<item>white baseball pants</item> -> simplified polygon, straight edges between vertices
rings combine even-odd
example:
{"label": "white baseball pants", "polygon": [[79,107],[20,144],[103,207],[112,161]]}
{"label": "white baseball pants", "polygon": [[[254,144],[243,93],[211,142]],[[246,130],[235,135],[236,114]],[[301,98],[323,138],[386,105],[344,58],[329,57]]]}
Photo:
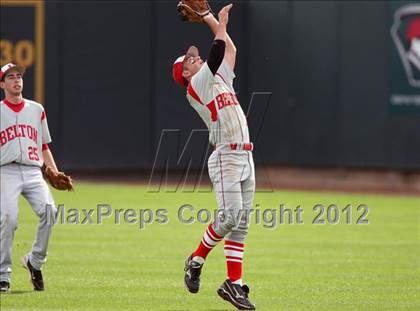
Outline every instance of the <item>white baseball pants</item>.
{"label": "white baseball pants", "polygon": [[218,147],[213,152],[209,158],[208,163],[209,175],[215,191],[219,210],[222,214],[222,220],[215,222],[214,230],[219,236],[223,237],[227,240],[239,243],[244,243],[248,231],[249,223],[249,210],[251,209],[255,191],[255,171],[253,159],[251,151],[237,150],[231,150],[228,145]]}
{"label": "white baseball pants", "polygon": [[0,281],[10,282],[11,269],[12,263],[12,249],[14,234],[18,224],[18,200],[21,193],[32,207],[33,211],[40,218],[35,240],[29,255],[30,262],[35,269],[40,270],[46,260],[48,244],[54,222],[54,218],[57,211],[49,188],[42,175],[41,168],[34,166],[30,166],[18,164],[9,164],[0,167],[1,200],[0,203]]}

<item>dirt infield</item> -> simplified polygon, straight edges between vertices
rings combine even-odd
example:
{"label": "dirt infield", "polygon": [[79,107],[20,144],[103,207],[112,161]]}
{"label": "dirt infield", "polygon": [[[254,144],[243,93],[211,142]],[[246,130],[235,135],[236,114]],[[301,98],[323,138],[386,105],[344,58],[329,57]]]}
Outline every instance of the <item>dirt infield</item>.
{"label": "dirt infield", "polygon": [[[256,170],[257,186],[268,189],[311,190],[322,191],[335,191],[390,194],[411,195],[420,196],[420,172],[405,172],[389,170],[355,169],[321,168],[304,168],[285,166],[274,166],[261,168],[257,166]],[[112,182],[134,184],[148,184],[150,177],[150,171],[126,171],[94,172],[75,172],[72,173],[76,181],[81,180],[99,182]],[[169,172],[168,177],[168,183],[178,183],[182,178],[181,172]],[[210,184],[206,170],[203,176],[202,184]],[[198,176],[199,172],[193,172],[194,175]],[[154,181],[158,180],[154,177]]]}

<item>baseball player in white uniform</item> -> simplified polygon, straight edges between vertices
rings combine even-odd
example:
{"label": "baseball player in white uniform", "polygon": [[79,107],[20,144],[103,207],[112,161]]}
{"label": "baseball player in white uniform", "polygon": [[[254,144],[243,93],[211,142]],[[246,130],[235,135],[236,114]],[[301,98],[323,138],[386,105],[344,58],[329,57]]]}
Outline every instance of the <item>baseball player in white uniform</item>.
{"label": "baseball player in white uniform", "polygon": [[210,224],[206,230],[198,248],[186,259],[184,282],[190,292],[197,293],[200,285],[200,273],[207,255],[220,241],[224,239],[224,249],[227,265],[227,279],[218,290],[218,295],[231,303],[239,309],[254,310],[255,306],[248,299],[249,290],[248,286],[242,284],[242,263],[246,237],[249,223],[247,213],[251,207],[255,190],[255,174],[252,153],[253,146],[249,139],[249,133],[246,118],[235,94],[233,84],[236,55],[236,48],[226,31],[229,13],[232,5],[227,5],[219,13],[219,21],[210,13],[203,18],[215,35],[208,59],[205,63],[200,57],[197,48],[193,46],[189,48],[186,54],[178,58],[173,65],[173,78],[179,85],[187,88],[187,98],[189,102],[206,124],[209,130],[209,141],[215,148],[208,161],[209,175],[214,187],[221,216],[219,220]]}
{"label": "baseball player in white uniform", "polygon": [[0,148],[1,158],[0,177],[1,189],[0,222],[0,292],[6,292],[10,289],[12,258],[12,248],[14,233],[18,224],[18,198],[21,193],[30,204],[34,212],[39,218],[39,223],[34,243],[30,252],[23,257],[22,262],[24,267],[29,271],[34,289],[40,291],[44,289],[41,267],[46,262],[47,249],[53,223],[52,218],[56,213],[54,201],[48,186],[43,177],[41,169],[44,163],[57,172],[57,168],[53,156],[48,146],[51,141],[45,111],[42,105],[22,97],[24,68],[13,64],[7,64],[0,69],[0,86],[6,96],[0,103],[1,120],[0,127]]}

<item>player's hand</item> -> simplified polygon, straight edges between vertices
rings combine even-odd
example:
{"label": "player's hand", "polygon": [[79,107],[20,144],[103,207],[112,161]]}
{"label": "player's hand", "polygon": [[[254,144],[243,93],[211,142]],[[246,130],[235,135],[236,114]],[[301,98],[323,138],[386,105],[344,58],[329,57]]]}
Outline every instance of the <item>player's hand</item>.
{"label": "player's hand", "polygon": [[229,12],[230,10],[233,6],[233,4],[229,4],[221,9],[218,14],[219,22],[220,23],[226,25],[227,25],[229,17]]}
{"label": "player's hand", "polygon": [[68,176],[62,172],[59,172],[49,166],[43,165],[42,170],[44,176],[55,189],[60,190],[74,191],[72,180],[73,179],[69,176]]}

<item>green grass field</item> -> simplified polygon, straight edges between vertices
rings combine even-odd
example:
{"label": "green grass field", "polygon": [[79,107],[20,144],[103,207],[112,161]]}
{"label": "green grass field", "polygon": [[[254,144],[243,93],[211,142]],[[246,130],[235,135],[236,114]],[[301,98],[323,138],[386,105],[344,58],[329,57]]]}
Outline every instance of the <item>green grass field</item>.
{"label": "green grass field", "polygon": [[[304,224],[282,224],[271,230],[255,222],[255,217],[250,217],[253,223],[246,243],[244,273],[244,281],[250,285],[252,301],[262,310],[420,310],[420,199],[415,197],[346,194],[315,192],[278,191],[270,193],[257,193],[254,203],[258,203],[261,209],[278,209],[280,202],[291,208],[300,205],[304,212]],[[203,271],[201,291],[196,295],[188,294],[183,284],[183,267],[185,258],[192,252],[201,238],[206,225],[198,223],[190,225],[181,224],[177,218],[178,208],[187,203],[198,209],[215,209],[214,193],[147,193],[146,187],[83,183],[78,185],[75,193],[54,192],[56,204],[65,204],[66,208],[90,209],[101,203],[110,204],[113,209],[168,209],[169,224],[152,223],[140,231],[138,223],[114,225],[109,218],[103,225],[56,224],[50,244],[48,261],[43,270],[46,290],[40,293],[33,291],[26,271],[20,265],[20,257],[30,249],[34,237],[37,219],[26,201],[22,200],[20,206],[19,227],[16,233],[13,251],[14,264],[11,293],[1,295],[1,310],[223,310],[234,310],[217,296],[216,290],[226,275],[223,248],[219,245],[209,256]],[[353,205],[352,224],[346,224],[346,217],[342,216],[339,224],[315,225],[311,223],[316,214],[311,209],[316,204],[335,204],[342,210],[348,203]],[[353,224],[361,214],[355,210],[358,204],[367,204],[369,224],[359,225]]]}

